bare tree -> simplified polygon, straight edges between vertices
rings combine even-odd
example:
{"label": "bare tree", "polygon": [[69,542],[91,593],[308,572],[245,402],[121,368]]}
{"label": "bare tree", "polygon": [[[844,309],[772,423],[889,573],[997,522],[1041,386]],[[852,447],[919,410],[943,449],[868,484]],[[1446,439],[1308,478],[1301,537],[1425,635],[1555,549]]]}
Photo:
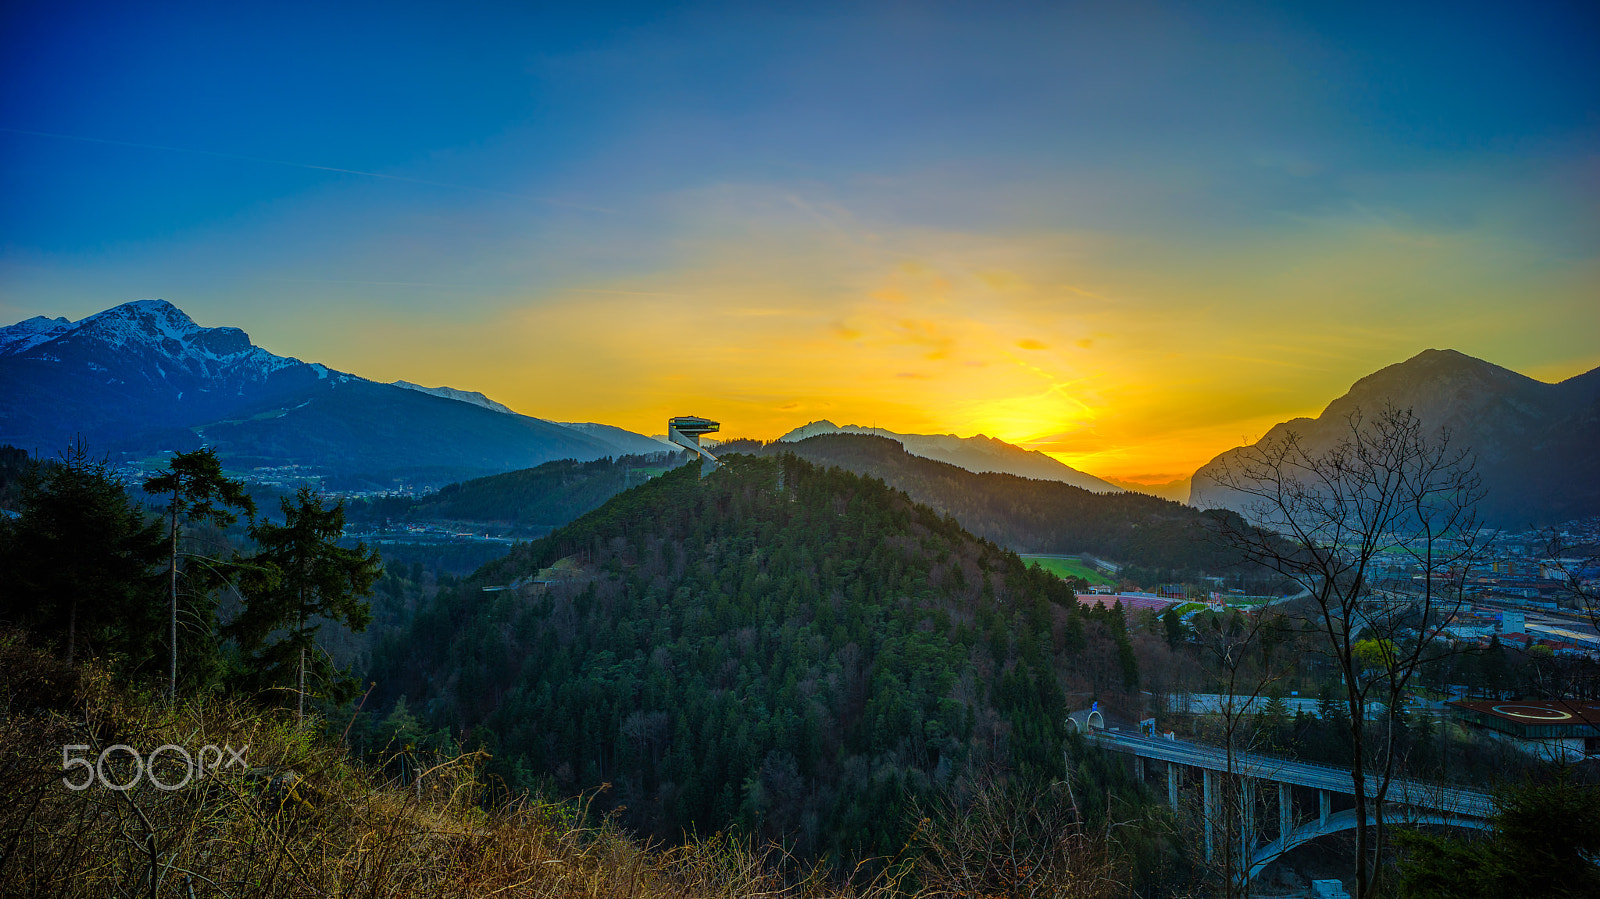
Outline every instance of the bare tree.
{"label": "bare tree", "polygon": [[1110,899],[1131,894],[1122,878],[1124,867],[1113,853],[1108,836],[1086,830],[1070,783],[1027,784],[987,771],[958,791],[946,793],[926,807],[913,806],[919,823],[912,843],[921,851],[919,866],[925,887],[921,895],[932,897],[1080,897],[1084,899]]}
{"label": "bare tree", "polygon": [[[1542,573],[1559,581],[1562,602],[1588,621],[1596,630],[1600,632],[1600,544],[1584,541],[1575,542],[1558,526],[1543,530],[1545,560],[1541,562]],[[1557,698],[1574,698],[1596,696],[1598,686],[1593,667],[1581,664],[1563,665],[1548,657],[1534,660],[1536,678],[1548,681],[1540,686],[1544,694]],[[1584,710],[1585,706],[1574,704],[1569,707],[1579,720],[1600,731],[1600,720]]]}
{"label": "bare tree", "polygon": [[1200,862],[1222,882],[1225,897],[1249,897],[1251,889],[1249,874],[1254,838],[1255,787],[1243,773],[1242,757],[1264,749],[1261,729],[1256,726],[1272,687],[1289,673],[1290,664],[1273,653],[1269,642],[1263,639],[1272,626],[1270,613],[1263,609],[1250,612],[1234,611],[1197,620],[1195,639],[1216,675],[1217,707],[1207,711],[1214,725],[1214,740],[1225,751],[1225,770],[1215,780],[1215,788],[1206,791],[1194,813],[1207,834],[1207,846]]}
{"label": "bare tree", "polygon": [[1540,564],[1547,575],[1561,582],[1561,596],[1573,610],[1587,619],[1593,627],[1600,630],[1600,545],[1590,542],[1573,543],[1560,528],[1552,527],[1542,531],[1546,560]]}
{"label": "bare tree", "polygon": [[1432,434],[1411,410],[1386,407],[1374,415],[1352,414],[1347,431],[1332,448],[1318,448],[1295,433],[1250,447],[1228,461],[1217,482],[1241,499],[1243,517],[1216,516],[1218,536],[1246,558],[1298,583],[1308,595],[1308,617],[1343,679],[1353,748],[1351,762],[1357,824],[1354,880],[1358,899],[1374,894],[1379,869],[1375,862],[1384,840],[1383,803],[1395,772],[1392,719],[1378,740],[1371,739],[1368,703],[1382,701],[1387,720],[1401,714],[1404,696],[1431,640],[1462,606],[1465,568],[1485,551],[1476,511],[1485,493],[1469,450],[1453,445],[1447,430]]}

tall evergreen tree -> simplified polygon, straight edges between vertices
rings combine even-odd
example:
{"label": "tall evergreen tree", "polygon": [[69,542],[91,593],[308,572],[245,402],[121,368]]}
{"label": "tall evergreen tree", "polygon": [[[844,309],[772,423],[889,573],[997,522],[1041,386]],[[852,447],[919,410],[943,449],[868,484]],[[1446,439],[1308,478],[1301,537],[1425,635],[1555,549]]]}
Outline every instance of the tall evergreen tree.
{"label": "tall evergreen tree", "polygon": [[59,461],[33,467],[24,479],[19,517],[12,524],[5,548],[3,590],[0,594],[0,618],[23,626],[46,639],[59,642],[66,662],[77,661],[80,647],[117,658],[124,670],[136,670],[155,658],[160,586],[151,572],[162,556],[162,535],[158,524],[148,521],[104,463],[93,459],[81,443],[70,446]]}
{"label": "tall evergreen tree", "polygon": [[381,559],[362,544],[350,549],[337,545],[345,524],[343,503],[325,509],[321,496],[302,486],[292,503],[287,497],[280,502],[286,520],[282,526],[262,519],[252,526],[251,535],[260,548],[254,558],[255,572],[242,613],[226,628],[226,634],[237,640],[252,676],[264,685],[280,685],[292,675],[295,683],[297,718],[302,718],[309,668],[328,683],[339,684],[339,675],[325,658],[315,653],[315,638],[323,619],[339,622],[357,631],[364,630],[371,617],[365,600],[381,571]]}
{"label": "tall evergreen tree", "polygon": [[[187,453],[174,453],[165,471],[146,480],[143,485],[146,492],[167,497],[170,547],[168,577],[170,587],[169,632],[170,662],[168,676],[168,698],[176,696],[179,648],[178,637],[179,600],[179,553],[180,533],[183,525],[208,522],[222,529],[237,522],[237,516],[230,509],[241,510],[253,519],[255,507],[242,482],[223,477],[220,462],[211,448],[204,447]],[[210,616],[203,614],[207,624]]]}

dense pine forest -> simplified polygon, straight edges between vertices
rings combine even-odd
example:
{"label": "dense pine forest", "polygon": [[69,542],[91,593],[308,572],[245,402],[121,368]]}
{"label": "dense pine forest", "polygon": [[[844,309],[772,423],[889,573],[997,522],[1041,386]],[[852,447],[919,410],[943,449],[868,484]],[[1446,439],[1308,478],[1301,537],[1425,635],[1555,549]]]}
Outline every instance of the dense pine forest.
{"label": "dense pine forest", "polygon": [[1135,689],[1140,679],[1121,610],[1079,607],[1069,586],[880,482],[787,455],[734,455],[704,480],[692,464],[634,488],[548,537],[524,546],[418,610],[410,626],[376,649],[371,674],[383,705],[400,702],[437,733],[492,752],[489,770],[508,790],[567,795],[611,785],[593,800],[637,831],[670,841],[731,827],[783,842],[803,856],[849,861],[899,851],[912,826],[908,808],[986,769],[1041,783],[1065,774],[1065,716],[1074,706]]}

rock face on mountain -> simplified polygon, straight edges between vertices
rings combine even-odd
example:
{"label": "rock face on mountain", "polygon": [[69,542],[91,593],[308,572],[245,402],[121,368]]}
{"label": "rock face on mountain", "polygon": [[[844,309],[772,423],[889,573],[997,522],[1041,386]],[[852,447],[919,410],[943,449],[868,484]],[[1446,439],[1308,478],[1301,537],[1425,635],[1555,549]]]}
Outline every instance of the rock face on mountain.
{"label": "rock face on mountain", "polygon": [[[1489,492],[1481,508],[1491,522],[1515,529],[1600,513],[1600,368],[1556,384],[1547,384],[1455,351],[1430,349],[1404,362],[1391,365],[1357,381],[1345,395],[1333,401],[1316,419],[1300,418],[1276,425],[1260,442],[1277,442],[1295,432],[1314,452],[1329,450],[1350,433],[1350,417],[1359,411],[1371,414],[1387,405],[1411,410],[1436,434],[1447,430],[1453,445],[1471,449]],[[1193,475],[1190,502],[1202,508],[1241,508],[1240,497],[1217,484],[1218,473],[1244,448],[1236,448],[1216,457]]]}
{"label": "rock face on mountain", "polygon": [[975,473],[1006,473],[1039,480],[1059,481],[1097,493],[1120,492],[1122,488],[1066,465],[1042,453],[1025,449],[981,434],[970,438],[961,438],[954,435],[930,435],[902,434],[882,429],[849,425],[841,427],[823,419],[797,428],[778,438],[779,442],[796,442],[817,435],[838,433],[875,435],[898,441],[910,454],[948,463]]}
{"label": "rock face on mountain", "polygon": [[444,395],[384,384],[268,352],[235,327],[203,328],[166,300],[140,300],[74,322],[38,317],[0,330],[0,440],[49,456],[80,435],[93,451],[134,457],[210,444],[239,467],[298,464],[340,477],[363,477],[379,484],[398,476],[440,483],[536,465],[556,459],[589,460],[619,453],[608,441],[547,422]]}

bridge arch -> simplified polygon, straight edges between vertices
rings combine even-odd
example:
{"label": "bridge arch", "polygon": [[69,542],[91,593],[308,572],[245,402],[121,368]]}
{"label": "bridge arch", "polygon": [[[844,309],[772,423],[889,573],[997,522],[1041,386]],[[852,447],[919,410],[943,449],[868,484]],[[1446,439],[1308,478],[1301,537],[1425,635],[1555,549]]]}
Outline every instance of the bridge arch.
{"label": "bridge arch", "polygon": [[[1289,851],[1318,838],[1343,831],[1355,829],[1357,820],[1354,810],[1345,810],[1328,816],[1325,820],[1313,820],[1294,829],[1288,834],[1256,848],[1252,855],[1247,879],[1253,879],[1270,864]],[[1391,824],[1401,826],[1424,824],[1442,825],[1483,830],[1491,829],[1490,823],[1484,819],[1433,812],[1411,812],[1400,815],[1385,815]],[[1376,824],[1373,816],[1367,815],[1368,824]]]}

